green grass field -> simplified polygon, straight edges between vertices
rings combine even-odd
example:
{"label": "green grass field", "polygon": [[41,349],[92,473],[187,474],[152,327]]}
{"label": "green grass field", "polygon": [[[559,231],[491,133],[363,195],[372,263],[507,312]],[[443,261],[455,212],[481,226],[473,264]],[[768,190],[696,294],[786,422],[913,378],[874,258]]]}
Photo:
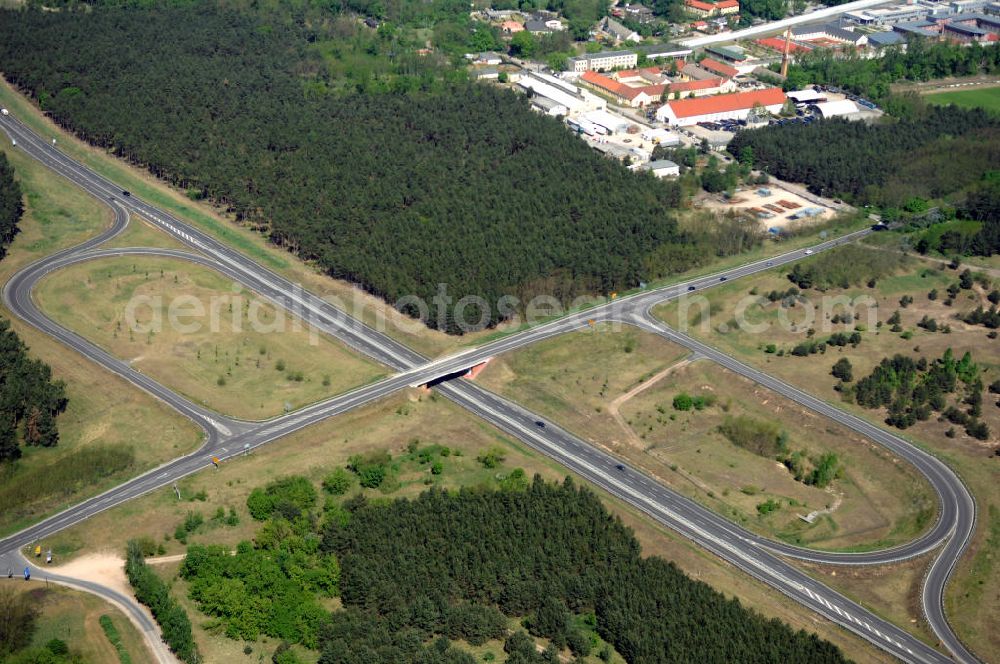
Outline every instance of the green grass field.
{"label": "green grass field", "polygon": [[19,583],[14,586],[15,592],[28,594],[40,614],[36,630],[31,643],[32,647],[43,648],[50,639],[61,639],[86,662],[120,662],[117,653],[99,625],[101,615],[108,615],[119,634],[123,648],[135,663],[154,661],[141,634],[118,608],[90,594],[56,585],[33,580],[30,584]]}
{"label": "green grass field", "polygon": [[953,104],[957,106],[968,108],[981,108],[996,113],[1000,113],[1000,87],[992,87],[988,88],[977,88],[936,93],[927,95],[926,100],[931,103],[941,105]]}

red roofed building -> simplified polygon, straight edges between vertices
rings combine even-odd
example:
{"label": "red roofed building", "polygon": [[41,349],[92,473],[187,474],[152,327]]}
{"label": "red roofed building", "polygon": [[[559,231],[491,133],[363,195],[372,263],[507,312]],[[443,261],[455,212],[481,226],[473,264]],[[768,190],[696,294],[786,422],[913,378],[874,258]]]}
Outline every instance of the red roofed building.
{"label": "red roofed building", "polygon": [[[756,43],[779,52],[783,52],[785,45],[785,38],[770,37],[766,38],[757,39]],[[789,53],[805,53],[813,50],[808,46],[790,40],[789,47]]]}
{"label": "red roofed building", "polygon": [[768,89],[672,101],[665,104],[657,111],[657,120],[680,126],[688,126],[702,122],[728,119],[745,120],[753,107],[759,104],[772,113],[779,113],[786,100],[786,96],[780,88],[768,88]]}
{"label": "red roofed building", "polygon": [[705,58],[698,64],[704,69],[727,78],[732,78],[738,75],[739,71],[735,68],[710,58]]}
{"label": "red roofed building", "polygon": [[739,13],[740,7],[738,0],[721,0],[715,3],[698,0],[685,0],[685,7],[691,13],[703,18],[719,15],[729,15]]}
{"label": "red roofed building", "polygon": [[616,77],[619,81],[626,79],[645,79],[657,77],[661,75],[661,67],[657,66],[653,66],[644,68],[631,70],[623,70],[616,72]]}
{"label": "red roofed building", "polygon": [[692,13],[698,16],[705,17],[713,15],[716,9],[714,4],[700,0],[685,0],[685,7]]}
{"label": "red roofed building", "polygon": [[737,89],[735,83],[730,80],[719,77],[717,78],[694,80],[684,82],[672,83],[668,86],[668,92],[672,98],[675,93],[679,93],[681,98],[686,98],[691,96],[695,97],[733,92]]}
{"label": "red roofed building", "polygon": [[634,87],[622,83],[602,74],[591,71],[586,71],[581,76],[579,80],[597,90],[614,98],[617,103],[637,108],[645,106],[660,99],[666,87],[665,85],[653,85]]}
{"label": "red roofed building", "polygon": [[629,87],[609,77],[594,71],[586,71],[580,77],[580,81],[602,92],[610,94],[617,97],[623,97]]}

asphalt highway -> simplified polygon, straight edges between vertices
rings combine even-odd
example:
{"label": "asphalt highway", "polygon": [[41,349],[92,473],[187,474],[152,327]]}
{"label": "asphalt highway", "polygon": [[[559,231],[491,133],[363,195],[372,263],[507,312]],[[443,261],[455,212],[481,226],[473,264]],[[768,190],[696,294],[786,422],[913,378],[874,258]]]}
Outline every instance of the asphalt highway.
{"label": "asphalt highway", "polygon": [[[649,329],[690,347],[693,340],[677,336],[647,315],[652,304],[718,283],[722,275],[731,280],[803,258],[801,250],[678,285],[647,291],[510,335],[476,349],[430,362],[410,349],[371,328],[178,219],[134,197],[123,197],[120,188],[60,152],[10,116],[1,116],[0,125],[31,156],[117,210],[115,225],[101,236],[78,247],[48,257],[18,273],[4,289],[5,301],[15,314],[192,418],[206,431],[206,444],[193,454],[175,460],[0,541],[0,551],[12,551],[41,539],[103,510],[163,486],[210,465],[213,455],[223,459],[244,453],[305,426],[384,397],[400,389],[447,379],[490,357],[600,321],[622,321]],[[43,316],[31,302],[31,288],[40,276],[71,263],[105,256],[143,253],[172,256],[206,264],[398,372],[388,378],[275,419],[257,423],[234,421],[195,405]],[[975,661],[949,629],[940,600],[947,579],[968,542],[975,519],[975,506],[965,487],[947,467],[901,439],[782,383],[779,391],[885,445],[918,467],[940,495],[939,519],[929,532],[905,546],[868,554],[842,554],[808,551],[763,540],[631,469],[617,470],[618,461],[550,422],[538,427],[540,417],[465,380],[444,380],[435,385],[442,394],[570,468],[583,477],[638,508],[764,582],[905,661],[937,662],[950,660],[922,642],[795,569],[776,554],[843,564],[872,564],[904,559],[945,544],[928,577],[924,593],[926,616],[942,642],[960,661]],[[199,253],[153,249],[93,249],[125,226],[128,212],[138,213]],[[702,354],[771,388],[780,381],[759,374],[709,347]],[[868,233],[860,231],[850,236],[830,240],[811,248],[817,253]]]}

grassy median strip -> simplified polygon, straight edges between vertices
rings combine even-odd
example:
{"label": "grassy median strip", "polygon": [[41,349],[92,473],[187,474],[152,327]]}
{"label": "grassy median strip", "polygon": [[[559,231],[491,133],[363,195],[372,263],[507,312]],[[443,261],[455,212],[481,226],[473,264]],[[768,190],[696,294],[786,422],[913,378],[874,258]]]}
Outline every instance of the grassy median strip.
{"label": "grassy median strip", "polygon": [[43,310],[53,318],[166,385],[219,412],[246,419],[261,419],[300,407],[381,377],[383,370],[373,362],[359,356],[338,341],[314,329],[210,269],[181,260],[152,257],[120,257],[79,264],[49,275],[36,289],[36,299]]}
{"label": "grassy median strip", "polygon": [[120,664],[132,664],[132,659],[125,647],[120,634],[113,622],[110,616],[105,614],[100,617],[99,622],[103,631],[117,652]]}

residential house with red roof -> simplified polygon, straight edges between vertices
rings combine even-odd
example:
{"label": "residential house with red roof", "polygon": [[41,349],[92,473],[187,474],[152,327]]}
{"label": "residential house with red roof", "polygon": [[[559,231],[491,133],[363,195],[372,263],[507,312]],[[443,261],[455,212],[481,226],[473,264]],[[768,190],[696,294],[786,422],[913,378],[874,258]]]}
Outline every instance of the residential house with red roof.
{"label": "residential house with red roof", "polygon": [[714,4],[719,14],[723,16],[738,14],[740,10],[739,0],[722,0]]}

